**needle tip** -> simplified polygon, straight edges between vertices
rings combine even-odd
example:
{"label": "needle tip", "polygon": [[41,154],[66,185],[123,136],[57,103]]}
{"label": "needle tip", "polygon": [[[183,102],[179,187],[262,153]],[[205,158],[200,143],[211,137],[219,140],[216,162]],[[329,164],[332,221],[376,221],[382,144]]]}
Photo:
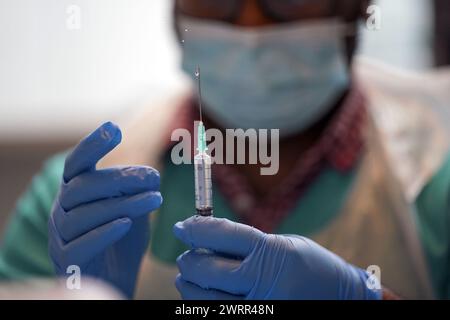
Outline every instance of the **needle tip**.
{"label": "needle tip", "polygon": [[202,123],[202,101],[201,88],[200,71],[200,67],[198,66],[196,67],[195,76],[196,76],[198,81],[197,80],[198,90],[198,96],[199,108],[200,120]]}

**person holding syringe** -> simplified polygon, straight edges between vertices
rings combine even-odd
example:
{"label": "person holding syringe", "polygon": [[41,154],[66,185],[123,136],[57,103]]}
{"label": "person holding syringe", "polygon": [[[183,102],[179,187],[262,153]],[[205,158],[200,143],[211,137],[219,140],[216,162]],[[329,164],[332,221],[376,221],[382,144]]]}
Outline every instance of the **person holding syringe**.
{"label": "person holding syringe", "polygon": [[200,67],[197,67],[195,74],[198,80],[198,95],[200,119],[197,129],[197,153],[194,158],[194,168],[195,190],[195,203],[197,214],[204,216],[210,216],[213,214],[212,181],[211,175],[212,171],[211,168],[212,162],[211,158],[207,153],[207,145],[205,127],[203,123],[201,101],[202,100],[201,93],[201,74]]}
{"label": "person holding syringe", "polygon": [[[443,84],[442,75],[428,75],[418,83],[392,70],[354,59],[358,36],[344,31],[357,28],[365,17],[369,1],[361,0],[318,1],[248,0],[211,1],[207,0],[175,0],[174,13],[177,34],[187,39],[180,45],[184,71],[196,82],[195,67],[201,65],[203,94],[199,102],[194,96],[148,112],[126,128],[122,142],[122,129],[108,122],[78,144],[70,153],[57,156],[50,161],[18,205],[0,253],[0,277],[7,279],[29,275],[64,276],[68,265],[77,264],[87,274],[110,283],[131,298],[137,290],[139,297],[161,297],[165,289],[177,287],[164,297],[194,299],[378,299],[391,297],[389,289],[406,298],[449,297],[450,264],[447,255],[449,232],[445,227],[449,211],[450,162],[446,157],[446,137],[431,111],[448,105],[448,89],[436,90]],[[214,165],[214,216],[212,210],[207,152],[201,124],[197,166],[176,166],[167,156],[168,149],[160,145],[163,122],[170,128],[185,110],[192,111],[186,122],[191,126],[198,118],[198,102],[203,103],[203,124],[222,132],[227,128],[280,129],[280,170],[275,176],[261,176],[257,165]],[[423,137],[405,159],[396,139]],[[382,272],[380,285],[374,285],[366,269],[370,265],[378,265]],[[394,125],[384,127],[380,114],[396,115]],[[158,214],[152,222],[151,238],[149,213],[158,209]],[[413,161],[411,154],[420,154],[420,161]],[[162,162],[161,175],[153,168]],[[393,128],[402,134],[390,134]],[[197,172],[195,188],[193,169]],[[209,249],[199,254],[197,248]]]}

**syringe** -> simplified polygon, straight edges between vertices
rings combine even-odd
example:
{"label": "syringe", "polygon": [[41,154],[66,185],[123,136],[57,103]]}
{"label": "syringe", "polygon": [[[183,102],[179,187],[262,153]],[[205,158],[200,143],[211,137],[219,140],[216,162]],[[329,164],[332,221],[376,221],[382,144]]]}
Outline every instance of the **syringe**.
{"label": "syringe", "polygon": [[195,73],[197,78],[198,90],[198,96],[200,117],[200,121],[197,128],[197,139],[198,143],[197,150],[198,152],[194,158],[195,194],[195,203],[197,214],[203,216],[211,216],[213,213],[212,186],[211,171],[211,163],[212,165],[211,157],[205,152],[207,151],[205,127],[202,120],[202,107],[201,86],[200,69],[198,66]]}

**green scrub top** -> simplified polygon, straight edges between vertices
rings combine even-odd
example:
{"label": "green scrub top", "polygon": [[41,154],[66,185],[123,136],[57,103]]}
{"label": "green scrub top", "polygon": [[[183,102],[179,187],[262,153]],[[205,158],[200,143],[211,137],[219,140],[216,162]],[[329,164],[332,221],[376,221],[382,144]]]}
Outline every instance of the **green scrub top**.
{"label": "green scrub top", "polygon": [[[55,156],[46,162],[42,171],[34,177],[28,190],[19,200],[8,227],[0,251],[0,280],[18,280],[30,277],[46,277],[54,275],[53,267],[48,255],[47,242],[47,223],[53,201],[56,196],[62,176],[65,154]],[[423,190],[416,200],[418,231],[423,244],[437,297],[450,299],[450,269],[449,240],[450,224],[449,216],[450,210],[450,154],[445,163]],[[166,159],[166,165],[162,176],[161,191],[164,197],[164,204],[160,209],[153,224],[151,251],[154,255],[165,262],[174,263],[177,256],[187,248],[172,235],[173,224],[192,215],[194,211],[193,169],[191,165],[176,166]],[[358,168],[345,174],[327,167],[308,189],[290,215],[278,226],[276,233],[285,234],[293,233],[307,236],[316,233],[330,222],[344,204],[355,178]],[[229,207],[216,187],[213,200],[215,216],[228,218],[235,221],[239,220]],[[327,201],[321,201],[325,197]]]}

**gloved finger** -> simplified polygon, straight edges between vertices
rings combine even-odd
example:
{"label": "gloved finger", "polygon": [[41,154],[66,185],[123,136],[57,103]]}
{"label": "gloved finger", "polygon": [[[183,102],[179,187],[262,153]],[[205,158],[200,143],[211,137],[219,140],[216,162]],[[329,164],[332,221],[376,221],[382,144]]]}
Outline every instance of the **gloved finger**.
{"label": "gloved finger", "polygon": [[109,121],[98,128],[79,143],[66,159],[65,164],[63,177],[65,182],[67,182],[82,172],[95,169],[96,163],[119,144],[122,138],[120,129],[114,124]]}
{"label": "gloved finger", "polygon": [[158,171],[152,168],[143,166],[135,166],[133,167],[120,167],[104,169],[80,174],[67,183],[63,183],[61,188],[60,201],[63,208],[68,211],[79,205],[101,199],[131,195],[147,191],[155,191],[159,190],[160,182],[160,177]]}
{"label": "gloved finger", "polygon": [[145,215],[159,208],[162,202],[162,198],[160,192],[145,192],[136,195],[107,199],[86,204],[78,207],[66,213],[62,208],[54,211],[54,218],[56,226],[62,238],[67,242],[71,241],[83,234],[102,225],[122,217],[126,217],[132,219]]}
{"label": "gloved finger", "polygon": [[51,235],[51,239],[49,243],[49,249],[52,259],[58,267],[64,270],[64,268],[70,265],[78,265],[80,268],[90,261],[109,247],[125,236],[132,226],[132,221],[128,218],[121,218],[108,223],[97,228],[66,244],[58,235],[58,231],[52,222],[51,226],[52,230]]}
{"label": "gloved finger", "polygon": [[216,254],[206,252],[203,250],[197,250],[193,249],[185,252],[177,258],[177,264],[183,279],[204,289],[215,289],[236,295],[244,295],[248,294],[253,286],[254,279],[246,274],[241,267],[241,261],[216,255]]}
{"label": "gloved finger", "polygon": [[181,275],[177,275],[175,282],[175,285],[181,296],[185,300],[243,300],[244,298],[243,296],[233,295],[227,293],[212,289],[208,290],[207,289],[203,289],[195,285],[184,280]]}
{"label": "gloved finger", "polygon": [[233,222],[229,220],[220,218],[197,216],[193,216],[181,222],[176,223],[173,229],[175,236],[193,248],[205,248],[233,256],[245,257],[250,253],[260,239],[264,238],[264,233],[252,227],[242,224]]}

